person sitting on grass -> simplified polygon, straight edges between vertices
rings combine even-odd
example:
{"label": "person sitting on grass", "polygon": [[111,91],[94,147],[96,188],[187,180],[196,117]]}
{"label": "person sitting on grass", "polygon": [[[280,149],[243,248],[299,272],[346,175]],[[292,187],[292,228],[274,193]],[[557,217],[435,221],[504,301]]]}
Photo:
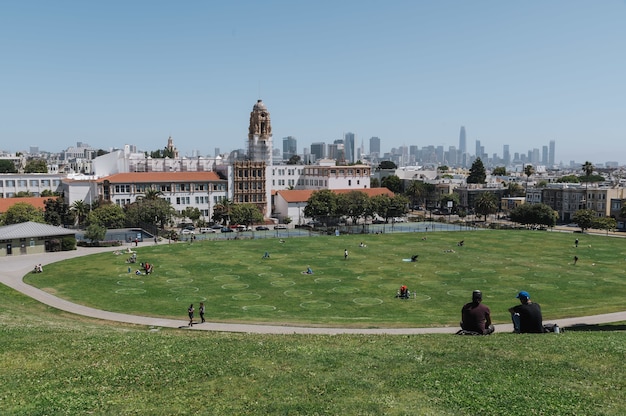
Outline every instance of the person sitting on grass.
{"label": "person sitting on grass", "polygon": [[509,308],[514,326],[514,333],[543,333],[544,329],[542,321],[542,312],[539,304],[531,302],[529,293],[526,291],[520,291],[516,297],[520,300],[520,305]]}
{"label": "person sitting on grass", "polygon": [[412,256],[411,257],[411,262],[416,262],[418,257],[418,255],[416,254]]}
{"label": "person sitting on grass", "polygon": [[410,295],[410,291],[409,291],[407,286],[406,285],[402,285],[398,291],[396,295],[396,298],[407,299],[409,299]]}
{"label": "person sitting on grass", "polygon": [[269,251],[268,253],[267,250],[264,254],[263,259],[269,259],[270,257]]}
{"label": "person sitting on grass", "polygon": [[479,290],[474,290],[472,294],[472,302],[465,304],[462,308],[462,319],[460,323],[463,333],[482,335],[488,335],[494,332],[495,329],[491,322],[490,313],[490,309],[486,305],[482,304],[482,292]]}
{"label": "person sitting on grass", "polygon": [[303,274],[312,275],[313,273],[312,269],[308,266],[306,271],[300,272]]}

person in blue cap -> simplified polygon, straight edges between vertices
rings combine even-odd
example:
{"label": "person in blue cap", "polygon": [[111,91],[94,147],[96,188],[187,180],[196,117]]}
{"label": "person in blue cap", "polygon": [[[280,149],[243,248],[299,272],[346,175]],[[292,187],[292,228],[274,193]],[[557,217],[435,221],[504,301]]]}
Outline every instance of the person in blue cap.
{"label": "person in blue cap", "polygon": [[520,300],[520,304],[509,309],[511,314],[515,333],[545,333],[542,321],[542,312],[539,304],[531,302],[530,295],[527,291],[520,291],[516,297]]}

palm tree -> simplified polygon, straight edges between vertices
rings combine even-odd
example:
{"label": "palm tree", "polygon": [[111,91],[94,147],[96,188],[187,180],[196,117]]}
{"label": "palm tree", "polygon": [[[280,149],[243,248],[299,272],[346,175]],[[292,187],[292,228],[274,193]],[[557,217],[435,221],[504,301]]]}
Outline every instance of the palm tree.
{"label": "palm tree", "polygon": [[85,220],[90,209],[90,205],[81,200],[76,200],[72,205],[70,209],[75,215],[77,222],[76,226],[80,227],[80,224]]}
{"label": "palm tree", "polygon": [[164,194],[159,190],[154,189],[150,188],[152,189],[148,189],[145,191],[143,196],[140,196],[136,199],[154,200],[158,198]]}
{"label": "palm tree", "polygon": [[593,173],[594,169],[594,167],[592,163],[588,161],[587,161],[582,165],[582,169],[585,174],[586,182],[586,189],[587,191],[588,184],[590,177]]}
{"label": "palm tree", "polygon": [[498,209],[498,201],[496,196],[491,192],[483,192],[475,202],[475,212],[479,215],[483,215],[486,221],[487,216],[491,214],[495,214]]}
{"label": "palm tree", "polygon": [[524,173],[527,177],[526,182],[526,194],[527,192],[528,186],[528,182],[529,178],[533,173],[534,175],[534,169],[532,165],[529,164],[524,167]]}

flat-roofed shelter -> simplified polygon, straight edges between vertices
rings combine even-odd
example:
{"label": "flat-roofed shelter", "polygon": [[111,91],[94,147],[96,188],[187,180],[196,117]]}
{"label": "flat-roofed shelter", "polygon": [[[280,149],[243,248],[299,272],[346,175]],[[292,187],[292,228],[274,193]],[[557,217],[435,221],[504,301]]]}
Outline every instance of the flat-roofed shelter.
{"label": "flat-roofed shelter", "polygon": [[76,231],[47,224],[38,223],[37,222],[27,222],[0,227],[0,256],[35,254],[61,250],[61,241],[69,236],[75,239]]}

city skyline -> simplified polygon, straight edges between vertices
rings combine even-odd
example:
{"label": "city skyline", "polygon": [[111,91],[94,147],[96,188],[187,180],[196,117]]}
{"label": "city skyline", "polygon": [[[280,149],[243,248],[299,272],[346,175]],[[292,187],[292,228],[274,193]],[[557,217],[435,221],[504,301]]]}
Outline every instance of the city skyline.
{"label": "city skyline", "polygon": [[0,149],[15,152],[34,146],[56,152],[80,141],[101,149],[133,144],[141,149],[156,150],[172,135],[181,155],[212,155],[216,146],[225,151],[246,147],[248,116],[257,99],[262,99],[271,113],[275,141],[292,135],[299,142],[298,152],[313,143],[333,143],[352,131],[356,148],[373,137],[380,137],[381,153],[402,146],[459,146],[459,126],[467,127],[467,145],[471,150],[478,139],[488,155],[501,152],[509,144],[511,153],[539,149],[553,141],[559,144],[555,163],[626,161],[626,133],[622,121],[626,112],[624,75],[626,36],[626,2],[614,0],[598,3],[567,1],[514,3],[446,1],[334,2],[299,3],[238,1],[222,3],[188,2],[183,5],[160,1],[88,3],[78,2],[51,3],[35,0],[0,4],[0,35],[12,41],[3,43],[3,76],[0,80]]}

